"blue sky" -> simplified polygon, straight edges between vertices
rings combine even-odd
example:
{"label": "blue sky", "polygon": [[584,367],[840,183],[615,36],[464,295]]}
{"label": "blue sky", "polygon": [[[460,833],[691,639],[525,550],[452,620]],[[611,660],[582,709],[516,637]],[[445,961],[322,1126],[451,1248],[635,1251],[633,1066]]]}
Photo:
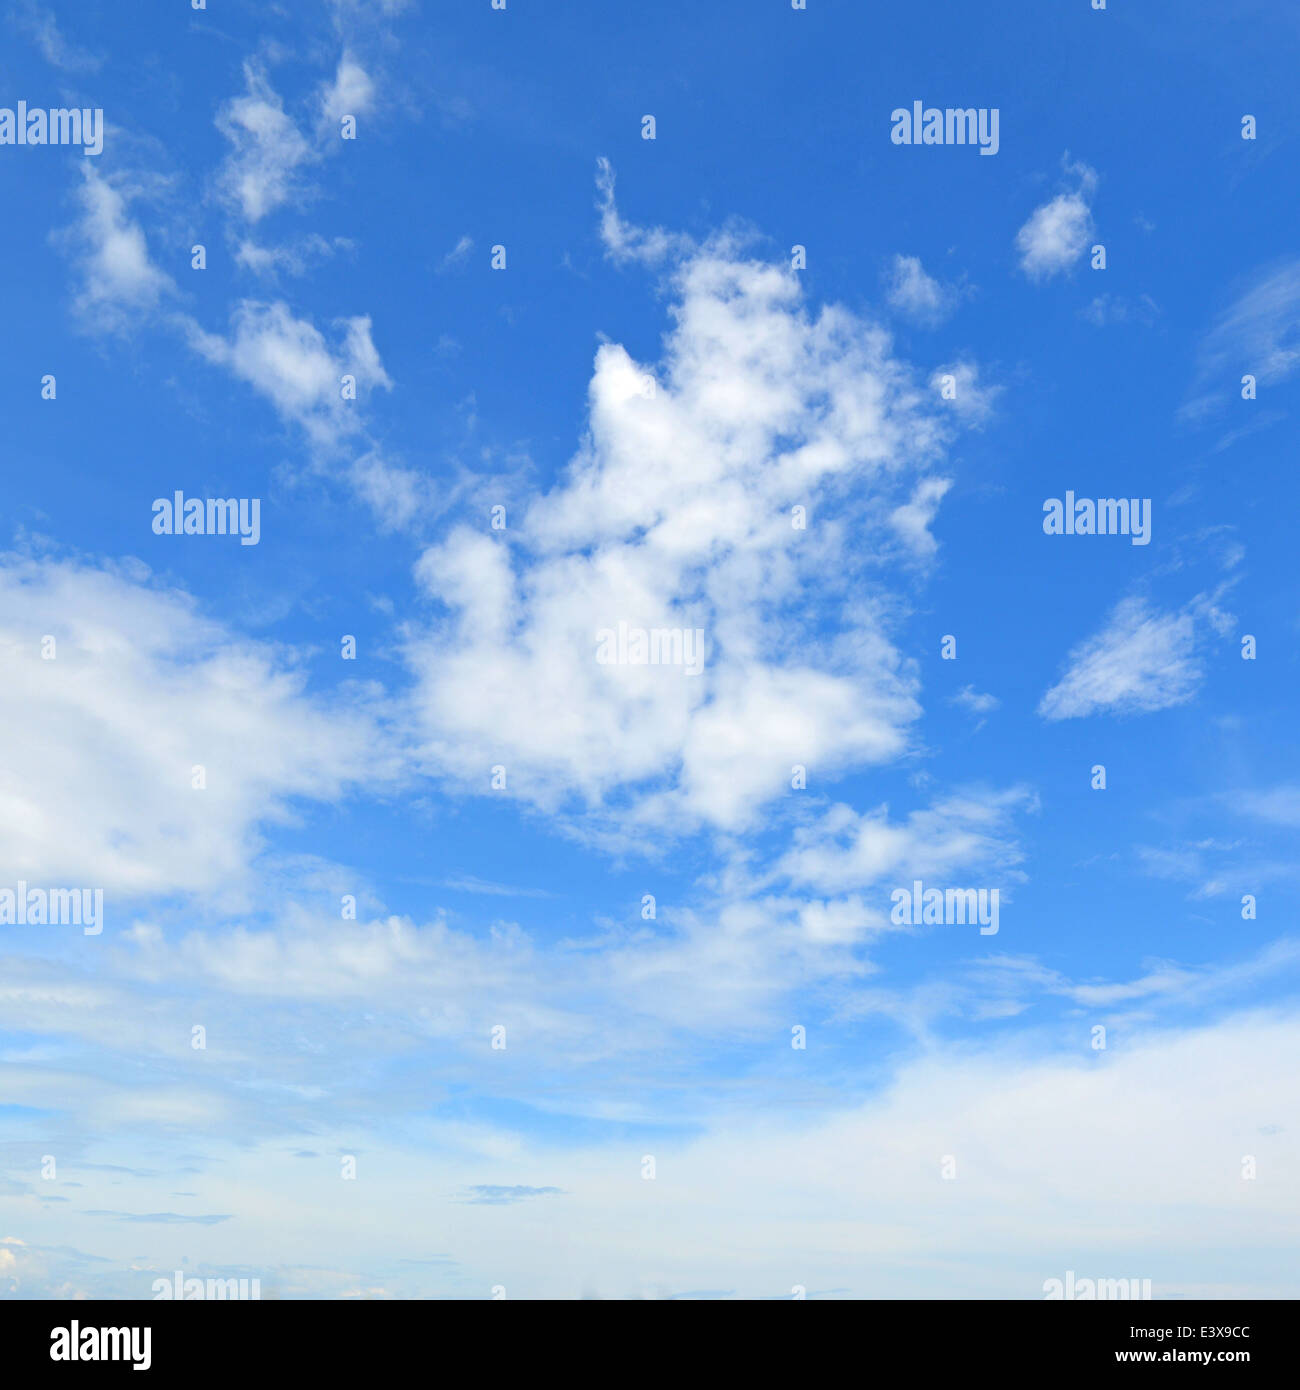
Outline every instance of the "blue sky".
{"label": "blue sky", "polygon": [[[0,145],[0,288],[6,429],[0,887],[102,889],[105,926],[0,924],[0,1292],[142,1298],[175,1271],[260,1278],[265,1297],[355,1297],[1038,1297],[1052,1277],[1150,1277],[1157,1297],[1295,1296],[1296,1191],[1297,601],[1290,432],[1300,381],[1294,62],[1300,19],[1261,3],[1154,3],[885,7],[830,0],[631,5],[336,0],[291,6],[173,0],[168,6],[6,6],[0,105],[102,109],[104,149]],[[998,931],[891,921],[892,893],[913,884],[999,892]],[[154,501],[174,495],[259,500],[260,537],[154,534]],[[998,110],[998,149],[893,143],[891,114],[913,106]],[[618,625],[704,634],[704,669],[599,662],[597,634]],[[1046,500],[1149,499],[1150,538],[1044,534]]]}

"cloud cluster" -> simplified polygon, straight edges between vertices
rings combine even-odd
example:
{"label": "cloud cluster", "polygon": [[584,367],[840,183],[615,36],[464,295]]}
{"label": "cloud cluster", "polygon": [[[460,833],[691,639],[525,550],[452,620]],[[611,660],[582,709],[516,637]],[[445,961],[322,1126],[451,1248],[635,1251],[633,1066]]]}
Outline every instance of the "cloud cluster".
{"label": "cloud cluster", "polygon": [[[623,827],[745,827],[761,804],[789,789],[796,764],[821,780],[899,755],[917,711],[915,677],[889,638],[896,600],[887,582],[935,548],[927,527],[948,484],[937,472],[957,420],[892,352],[887,333],[840,307],[808,308],[795,275],[754,259],[730,236],[689,248],[623,224],[610,200],[606,208],[606,240],[615,252],[653,243],[668,264],[672,322],[659,363],[641,363],[612,341],[598,348],[590,387],[587,436],[559,482],[498,534],[465,524],[422,556],[417,577],[447,615],[410,643],[431,766],[485,791],[492,766],[505,766],[509,794],[548,808],[616,809]],[[686,676],[680,666],[600,664],[597,634],[622,622],[633,628],[701,630],[708,651],[702,675]]]}

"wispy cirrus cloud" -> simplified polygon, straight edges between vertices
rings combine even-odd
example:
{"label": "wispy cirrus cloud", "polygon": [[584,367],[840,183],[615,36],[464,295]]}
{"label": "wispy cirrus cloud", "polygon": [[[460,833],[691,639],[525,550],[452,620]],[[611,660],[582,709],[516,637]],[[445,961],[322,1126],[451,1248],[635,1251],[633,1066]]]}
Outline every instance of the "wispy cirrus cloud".
{"label": "wispy cirrus cloud", "polygon": [[47,62],[64,72],[72,74],[96,72],[103,68],[104,58],[70,41],[61,30],[54,15],[27,0],[23,1],[14,14],[14,23],[32,38]]}
{"label": "wispy cirrus cloud", "polygon": [[1240,399],[1242,376],[1253,375],[1260,386],[1275,386],[1290,377],[1300,365],[1300,260],[1289,260],[1258,273],[1251,284],[1220,314],[1205,335],[1198,349],[1195,376],[1179,417],[1194,424],[1222,410],[1231,401]]}
{"label": "wispy cirrus cloud", "polygon": [[1099,713],[1130,714],[1149,713],[1186,703],[1193,698],[1204,677],[1202,652],[1207,630],[1222,634],[1232,619],[1217,607],[1214,596],[1202,595],[1177,611],[1162,611],[1140,596],[1124,599],[1115,607],[1102,630],[1071,649],[1063,676],[1042,696],[1037,712],[1048,721],[1075,718]]}

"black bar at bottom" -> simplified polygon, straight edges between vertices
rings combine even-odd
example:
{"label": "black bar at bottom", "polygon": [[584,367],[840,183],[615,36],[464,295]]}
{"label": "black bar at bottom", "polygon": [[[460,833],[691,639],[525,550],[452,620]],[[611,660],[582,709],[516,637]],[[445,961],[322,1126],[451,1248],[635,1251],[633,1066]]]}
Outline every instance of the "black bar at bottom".
{"label": "black bar at bottom", "polygon": [[1122,1377],[1145,1368],[1175,1365],[1243,1372],[1293,1369],[1298,1305],[1290,1301],[1139,1302],[842,1301],[774,1313],[770,1303],[726,1301],[668,1308],[639,1303],[481,1302],[9,1302],[0,1304],[0,1347],[7,1375],[83,1372],[174,1375],[180,1372],[317,1371],[331,1380],[420,1364],[432,1375],[502,1372],[514,1365],[533,1376],[547,1367],[619,1380],[656,1369],[675,1377],[706,1360],[735,1375],[749,1363],[768,1380],[775,1374],[814,1376],[833,1362],[871,1376],[902,1361],[915,1370],[995,1373],[1008,1367],[1031,1368],[1041,1376],[1107,1369]]}

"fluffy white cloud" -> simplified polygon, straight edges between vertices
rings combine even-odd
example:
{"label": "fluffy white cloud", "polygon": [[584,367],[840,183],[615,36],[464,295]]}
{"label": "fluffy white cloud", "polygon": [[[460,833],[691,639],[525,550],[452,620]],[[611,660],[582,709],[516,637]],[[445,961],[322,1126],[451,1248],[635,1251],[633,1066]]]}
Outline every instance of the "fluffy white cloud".
{"label": "fluffy white cloud", "polygon": [[[744,257],[737,242],[725,237],[684,253],[670,272],[673,323],[659,364],[640,364],[614,342],[599,347],[590,389],[588,434],[560,483],[499,534],[462,526],[423,556],[417,576],[449,615],[411,643],[431,765],[485,792],[493,765],[507,768],[507,792],[540,805],[609,809],[620,795],[624,825],[742,827],[762,802],[787,791],[796,763],[822,778],[901,754],[915,714],[915,676],[888,639],[891,598],[881,586],[899,560],[934,548],[926,528],[947,484],[932,473],[953,425],[942,401],[919,389],[909,368],[891,355],[889,335],[838,306],[810,313],[795,275]],[[686,674],[681,665],[601,664],[597,636],[623,622],[633,628],[702,630],[707,653],[701,675]],[[620,245],[645,243],[623,227]],[[795,527],[796,508],[806,509],[807,529]]]}
{"label": "fluffy white cloud", "polygon": [[1022,270],[1032,279],[1043,279],[1065,271],[1089,248],[1094,232],[1090,201],[1096,185],[1096,173],[1085,165],[1070,165],[1067,160],[1066,170],[1077,182],[1077,188],[1061,193],[1036,209],[1016,236]]}
{"label": "fluffy white cloud", "polygon": [[[305,678],[272,649],[238,638],[201,614],[187,595],[150,584],[143,565],[114,569],[8,556],[0,565],[0,644],[7,678],[0,685],[0,723],[14,731],[0,775],[0,826],[6,877],[49,886],[91,885],[129,897],[182,890],[222,896],[243,892],[260,845],[258,825],[287,819],[292,797],[337,801],[353,785],[386,780],[394,774],[364,700],[346,714],[304,694]],[[206,768],[206,790],[192,789],[193,766]],[[42,658],[42,640],[54,637],[54,659]]]}

